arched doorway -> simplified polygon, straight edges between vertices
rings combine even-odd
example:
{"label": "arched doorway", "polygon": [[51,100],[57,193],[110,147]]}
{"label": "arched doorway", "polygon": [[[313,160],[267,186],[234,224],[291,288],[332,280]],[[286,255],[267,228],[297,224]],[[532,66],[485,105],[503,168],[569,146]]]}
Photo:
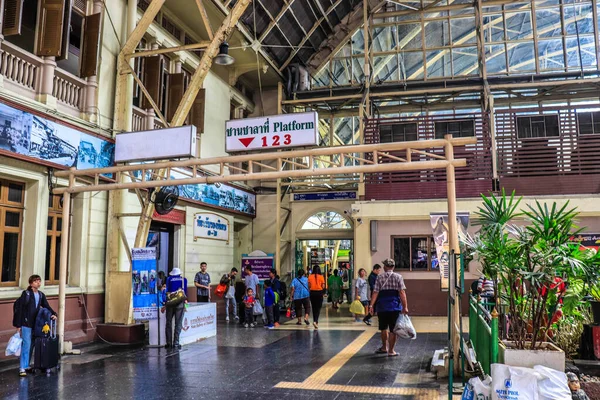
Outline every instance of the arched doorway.
{"label": "arched doorway", "polygon": [[354,258],[353,254],[354,244],[354,228],[351,220],[339,212],[331,209],[315,211],[301,222],[296,231],[295,272],[301,268],[306,271],[311,270],[313,266],[319,265],[326,279],[337,269],[341,275],[344,266],[343,279],[345,289],[351,289],[352,283]]}

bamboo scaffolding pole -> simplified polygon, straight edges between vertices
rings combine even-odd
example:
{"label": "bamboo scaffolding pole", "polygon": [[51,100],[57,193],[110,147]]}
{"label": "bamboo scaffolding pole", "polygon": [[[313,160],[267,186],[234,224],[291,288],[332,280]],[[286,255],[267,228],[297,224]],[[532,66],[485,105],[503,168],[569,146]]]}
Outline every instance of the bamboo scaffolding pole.
{"label": "bamboo scaffolding pole", "polygon": [[[236,163],[249,161],[262,166],[258,161],[265,161],[281,159],[311,157],[327,155],[334,155],[358,153],[386,152],[410,149],[425,149],[437,147],[444,148],[448,141],[455,147],[477,144],[477,140],[474,136],[467,138],[437,139],[414,141],[386,143],[363,145],[343,146],[316,148],[308,150],[297,150],[282,152],[273,152],[208,158],[158,162],[150,164],[127,165],[94,169],[67,171],[55,171],[54,176],[66,178],[71,175],[78,176],[89,176],[97,174],[111,174],[119,172],[158,169],[170,167],[177,168],[197,167],[225,163]],[[336,174],[342,173],[337,169]],[[277,168],[268,166],[273,169]]]}
{"label": "bamboo scaffolding pole", "polygon": [[[329,175],[407,171],[430,169],[442,169],[451,164],[455,167],[465,167],[467,163],[466,159],[457,159],[450,162],[445,160],[411,162],[407,163],[386,163],[374,165],[364,165],[324,168],[319,168],[303,170],[285,170],[270,172],[199,177],[175,179],[167,178],[160,180],[133,182],[117,182],[99,185],[61,187],[54,190],[55,194],[62,194],[67,192],[76,193],[122,189],[151,188],[179,185],[189,185],[205,183],[209,184],[258,180],[275,180],[279,178],[293,178]],[[100,168],[96,173],[103,173]]]}

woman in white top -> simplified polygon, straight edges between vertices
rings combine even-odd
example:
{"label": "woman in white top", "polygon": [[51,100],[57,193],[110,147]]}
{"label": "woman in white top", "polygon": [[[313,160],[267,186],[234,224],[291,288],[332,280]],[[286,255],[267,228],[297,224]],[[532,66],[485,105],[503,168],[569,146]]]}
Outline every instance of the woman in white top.
{"label": "woman in white top", "polygon": [[[365,307],[369,305],[368,292],[368,283],[366,279],[366,270],[363,268],[361,268],[358,273],[359,273],[359,277],[356,281],[355,286],[355,299],[360,299],[361,302]],[[355,321],[360,323],[361,319],[358,314],[355,314]]]}

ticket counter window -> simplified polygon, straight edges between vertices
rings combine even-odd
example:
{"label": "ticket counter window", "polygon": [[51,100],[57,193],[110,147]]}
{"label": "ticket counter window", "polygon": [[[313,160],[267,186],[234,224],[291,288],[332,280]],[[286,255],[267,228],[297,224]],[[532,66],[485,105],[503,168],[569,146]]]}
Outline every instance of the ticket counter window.
{"label": "ticket counter window", "polygon": [[435,244],[432,237],[422,236],[424,237],[392,237],[392,254],[395,261],[397,269],[412,271],[429,271],[437,269],[437,259],[435,249]]}

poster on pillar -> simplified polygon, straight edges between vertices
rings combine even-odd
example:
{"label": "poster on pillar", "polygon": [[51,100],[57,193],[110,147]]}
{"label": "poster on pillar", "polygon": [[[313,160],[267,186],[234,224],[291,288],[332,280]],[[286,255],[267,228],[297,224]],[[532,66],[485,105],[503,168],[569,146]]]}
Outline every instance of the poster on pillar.
{"label": "poster on pillar", "polygon": [[135,320],[148,320],[158,318],[158,303],[157,284],[156,261],[156,247],[148,247],[146,248],[132,248],[132,282],[133,304],[133,316]]}
{"label": "poster on pillar", "polygon": [[306,112],[304,113],[294,113],[262,117],[230,120],[226,122],[226,152],[230,152],[254,150],[267,150],[303,146],[318,146],[318,114],[314,112]]}
{"label": "poster on pillar", "polygon": [[[433,238],[436,248],[436,253],[431,256],[431,270],[439,269],[441,282],[441,288],[443,292],[449,289],[449,282],[450,236],[447,213],[430,213],[430,221],[433,234]],[[466,235],[469,222],[469,212],[457,212],[457,224],[459,239],[461,235]],[[459,263],[459,268],[461,267]]]}

